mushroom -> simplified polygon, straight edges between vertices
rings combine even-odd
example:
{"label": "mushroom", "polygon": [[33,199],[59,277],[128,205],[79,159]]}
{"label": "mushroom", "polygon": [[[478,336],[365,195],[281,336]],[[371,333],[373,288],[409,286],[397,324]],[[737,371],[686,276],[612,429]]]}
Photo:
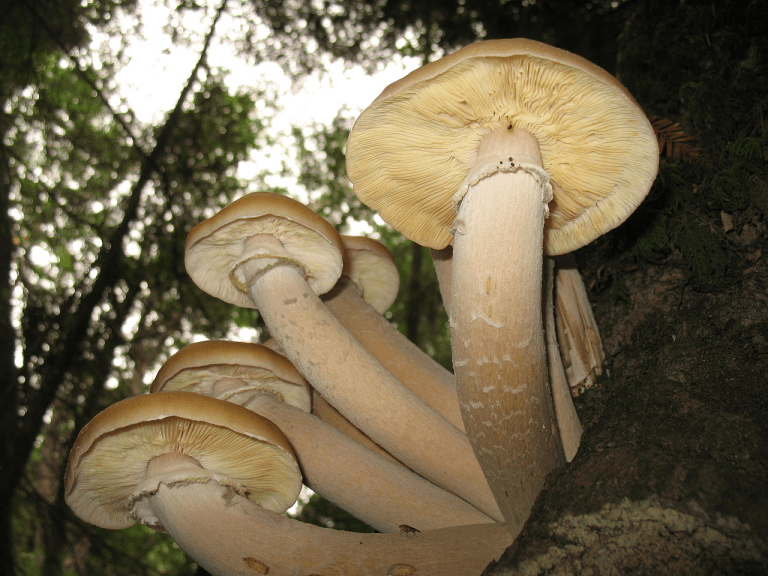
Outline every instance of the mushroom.
{"label": "mushroom", "polygon": [[167,360],[158,372],[150,388],[150,392],[165,391],[189,391],[244,405],[252,398],[264,394],[272,394],[281,400],[306,412],[311,412],[311,388],[305,379],[285,357],[264,346],[254,344],[221,340],[197,342],[187,345]]}
{"label": "mushroom", "polygon": [[466,436],[425,404],[377,361],[340,323],[317,296],[329,290],[341,274],[343,247],[337,233],[329,223],[295,200],[276,194],[257,193],[244,196],[191,230],[187,238],[185,260],[187,270],[194,282],[205,291],[226,301],[258,309],[274,337],[278,340],[290,361],[329,402],[369,437],[418,474],[467,501],[496,520],[502,517]]}
{"label": "mushroom", "polygon": [[654,179],[658,164],[658,147],[651,125],[628,91],[604,70],[573,54],[525,39],[479,42],[417,70],[389,86],[357,120],[347,143],[347,170],[357,196],[409,239],[439,251],[453,241],[451,321],[452,348],[458,395],[466,430],[506,521],[524,523],[548,472],[564,462],[548,384],[542,317],[542,264],[544,254],[554,255],[574,250],[621,223],[644,198]]}
{"label": "mushroom", "polygon": [[[291,445],[275,424],[249,410],[228,402],[186,392],[164,392],[129,398],[112,405],[101,412],[81,430],[70,453],[64,480],[65,500],[78,517],[103,528],[120,529],[139,522],[165,532],[162,520],[163,504],[153,498],[161,485],[213,485],[232,496],[237,495],[266,510],[281,513],[295,503],[302,485],[301,474]],[[214,519],[222,516],[227,501],[219,500],[217,513],[209,519],[193,499],[179,504],[186,508],[196,525],[214,522],[214,528],[220,527]]]}
{"label": "mushroom", "polygon": [[[398,295],[400,282],[399,275],[394,257],[384,244],[375,239],[363,236],[342,235],[346,258],[340,281],[345,280],[354,284],[362,299],[382,316],[394,303]],[[334,290],[324,296],[331,298]]]}
{"label": "mushroom", "polygon": [[340,279],[332,290],[323,296],[323,300],[331,311],[339,320],[373,356],[407,387],[439,414],[463,432],[464,427],[456,396],[453,374],[437,363],[384,318],[383,314],[392,304],[396,298],[399,279],[393,256],[382,243],[370,238],[357,236],[342,236],[347,257],[344,270]]}
{"label": "mushroom", "polygon": [[[442,576],[465,576],[479,573],[493,560],[498,559],[514,539],[506,525],[497,523],[464,526],[421,531],[414,537],[406,537],[400,534],[361,534],[318,527],[285,517],[252,504],[237,494],[232,495],[223,488],[197,484],[161,486],[153,497],[162,506],[160,520],[182,549],[212,574],[247,576],[266,573],[270,576],[316,575],[331,576],[366,576],[438,574]],[[209,523],[200,523],[196,509],[213,520]],[[189,500],[196,503],[194,508],[185,505]]]}
{"label": "mushroom", "polygon": [[[372,452],[295,404],[288,403],[284,396],[265,388],[260,391],[255,376],[279,389],[274,383],[281,380],[272,373],[273,369],[293,381],[304,381],[285,358],[261,345],[238,342],[214,341],[193,344],[183,348],[167,360],[150,388],[152,393],[181,389],[211,396],[215,391],[250,390],[245,393],[225,395],[228,400],[239,404],[270,420],[284,433],[294,450],[306,485],[379,531],[396,531],[403,521],[419,524],[428,529],[458,525],[483,523],[494,521],[466,502],[429,482],[398,463],[394,463]],[[239,384],[232,373],[242,373],[243,382]],[[216,371],[226,375],[219,381],[214,380]],[[295,388],[297,384],[283,384]]]}
{"label": "mushroom", "polygon": [[[458,574],[476,573],[500,554],[513,541],[505,526],[491,523],[424,531],[415,538],[402,538],[397,534],[355,534],[312,526],[281,515],[295,500],[302,482],[289,442],[272,422],[236,404],[186,392],[160,392],[126,399],[105,409],[82,429],[71,452],[65,476],[65,501],[82,520],[104,528],[121,529],[138,522],[169,534],[194,560],[213,574],[242,575],[262,574],[283,575],[321,573],[325,575],[402,573],[407,565],[423,573]],[[287,409],[304,412],[284,404]]]}

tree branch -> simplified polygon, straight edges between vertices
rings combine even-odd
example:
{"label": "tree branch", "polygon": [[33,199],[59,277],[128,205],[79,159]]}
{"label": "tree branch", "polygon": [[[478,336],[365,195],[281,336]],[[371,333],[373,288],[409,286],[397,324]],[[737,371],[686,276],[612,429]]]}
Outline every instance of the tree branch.
{"label": "tree branch", "polygon": [[30,453],[35,439],[41,428],[43,415],[54,398],[67,372],[79,356],[81,344],[86,337],[94,312],[108,290],[120,280],[119,265],[124,254],[123,243],[137,217],[144,190],[154,173],[160,155],[169,141],[182,113],[182,109],[204,63],[218,22],[226,7],[227,0],[223,0],[216,13],[206,38],[199,58],[179,96],[176,104],[162,128],[152,151],[142,163],[140,174],[128,198],[122,220],[104,243],[93,267],[99,271],[88,292],[83,294],[75,309],[62,309],[54,322],[61,326],[58,338],[51,343],[51,350],[41,367],[39,389],[27,389],[30,399],[34,396],[34,402],[30,402],[22,419],[22,424],[10,443],[13,447],[14,456],[9,463],[13,468],[5,470],[3,475],[11,485],[6,487],[6,493],[12,493]]}

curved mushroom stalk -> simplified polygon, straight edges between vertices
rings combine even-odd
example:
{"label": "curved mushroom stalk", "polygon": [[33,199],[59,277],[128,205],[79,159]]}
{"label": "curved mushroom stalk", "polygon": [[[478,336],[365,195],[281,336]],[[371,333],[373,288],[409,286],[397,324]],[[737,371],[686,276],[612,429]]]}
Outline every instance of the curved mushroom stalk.
{"label": "curved mushroom stalk", "polygon": [[457,401],[453,374],[436,362],[395,328],[382,316],[396,300],[399,287],[399,276],[393,255],[382,243],[370,238],[359,236],[342,236],[346,254],[345,264],[341,277],[332,290],[322,296],[323,301],[346,328],[397,378],[428,405],[463,432],[463,423]]}
{"label": "curved mushroom stalk", "polygon": [[321,396],[317,391],[313,389],[312,394],[312,414],[318,418],[323,422],[337,429],[342,433],[371,451],[397,464],[401,465],[403,464],[388,452],[382,448],[361,431]]}
{"label": "curved mushroom stalk", "polygon": [[408,388],[445,419],[462,431],[464,427],[457,399],[453,374],[436,362],[398,330],[376,310],[364,300],[354,283],[342,279],[324,301],[330,310],[370,353]]}
{"label": "curved mushroom stalk", "polygon": [[565,461],[554,414],[548,378],[542,315],[542,289],[544,246],[543,234],[551,193],[541,161],[536,140],[526,131],[506,133],[492,133],[482,140],[475,171],[465,181],[467,191],[461,199],[455,223],[451,316],[451,336],[458,395],[468,434],[494,494],[507,522],[523,525],[547,474]]}
{"label": "curved mushroom stalk", "polygon": [[[332,426],[347,436],[374,452],[398,464],[402,463],[372,440],[355,426],[334,407],[326,400],[315,389],[311,389],[311,412],[322,421]],[[283,356],[284,356],[284,351],[282,347],[273,337],[259,345],[265,347]]]}
{"label": "curved mushroom stalk", "polygon": [[301,272],[293,266],[276,266],[265,271],[257,269],[249,271],[250,261],[241,265],[241,273],[249,278],[250,294],[271,332],[281,344],[288,358],[321,394],[358,428],[411,469],[441,487],[466,500],[486,514],[497,520],[501,519],[499,510],[465,435],[430,408],[381,365],[339,322],[306,283]]}
{"label": "curved mushroom stalk", "polygon": [[[555,414],[566,459],[569,463],[576,454],[583,430],[573,403],[571,392],[585,380],[573,381],[570,376],[581,372],[569,370],[563,365],[563,358],[569,358],[569,365],[576,365],[577,361],[585,357],[584,351],[591,349],[587,345],[575,346],[570,336],[559,340],[561,332],[560,323],[564,334],[584,335],[593,348],[602,350],[599,334],[596,341],[588,336],[597,334],[594,320],[580,277],[575,269],[553,270],[555,259],[547,258],[544,284],[544,310],[547,360]],[[440,250],[431,249],[442,297],[450,317],[450,309],[453,245]],[[553,304],[553,294],[557,297]],[[583,298],[576,298],[583,293]]]}
{"label": "curved mushroom stalk", "polygon": [[240,496],[215,483],[162,486],[154,493],[146,496],[147,504],[181,548],[212,574],[219,576],[252,576],[257,573],[273,576],[315,575],[332,576],[371,576],[423,574],[446,576],[464,576],[480,573],[492,560],[497,559],[514,539],[502,523],[455,527],[409,534],[360,534],[333,530],[302,523],[251,504]]}
{"label": "curved mushroom stalk", "polygon": [[311,266],[307,254],[322,252],[335,269],[341,260],[340,239],[331,225],[298,202],[278,195],[253,194],[240,199],[193,229],[187,237],[185,260],[187,269],[198,286],[230,302],[257,308],[288,359],[327,400],[371,439],[417,473],[467,501],[494,519],[502,517],[466,436],[428,406],[379,363],[332,314],[318,296],[333,287],[341,272],[329,272],[322,266]]}
{"label": "curved mushroom stalk", "polygon": [[297,456],[306,485],[359,519],[381,532],[398,532],[401,524],[417,526],[424,530],[471,524],[490,523],[495,521],[460,498],[436,486],[403,466],[374,453],[316,417],[279,401],[274,396],[262,396],[252,399],[245,407],[274,422],[288,438]]}

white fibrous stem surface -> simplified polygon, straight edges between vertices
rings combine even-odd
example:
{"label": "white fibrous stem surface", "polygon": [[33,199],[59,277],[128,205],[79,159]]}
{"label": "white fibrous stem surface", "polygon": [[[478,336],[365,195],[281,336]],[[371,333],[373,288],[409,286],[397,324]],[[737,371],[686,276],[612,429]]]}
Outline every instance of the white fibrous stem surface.
{"label": "white fibrous stem surface", "polygon": [[451,335],[457,392],[468,436],[506,521],[512,526],[522,526],[548,472],[564,462],[549,386],[542,316],[542,274],[544,225],[551,193],[541,166],[536,142],[529,134],[520,131],[491,135],[482,141],[478,156],[478,172],[469,174],[464,196],[456,195],[460,202],[455,224],[452,276]]}
{"label": "white fibrous stem surface", "polygon": [[334,297],[325,300],[327,306],[346,328],[396,377],[407,387],[438,413],[463,432],[463,423],[457,401],[453,374],[441,366],[409,340],[363,299],[354,284],[349,281],[346,285],[335,291]]}

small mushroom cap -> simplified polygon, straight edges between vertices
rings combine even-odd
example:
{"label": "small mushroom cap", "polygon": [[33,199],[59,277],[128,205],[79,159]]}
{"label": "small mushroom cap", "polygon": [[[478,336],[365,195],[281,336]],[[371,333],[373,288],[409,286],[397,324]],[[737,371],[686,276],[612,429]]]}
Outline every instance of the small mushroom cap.
{"label": "small mushroom cap", "polygon": [[346,258],[345,267],[342,274],[350,279],[357,287],[365,301],[381,314],[387,311],[394,302],[399,292],[399,276],[394,257],[388,249],[380,242],[369,237],[359,236],[343,235],[342,239],[345,247]]}
{"label": "small mushroom cap", "polygon": [[[247,409],[228,402],[186,392],[162,392],[133,397],[114,404],[101,412],[82,429],[71,451],[64,480],[66,502],[81,519],[101,527],[115,529],[125,528],[138,521],[162,529],[157,519],[148,519],[137,513],[133,505],[144,494],[151,494],[159,484],[217,481],[266,509],[282,513],[295,502],[301,488],[301,475],[293,449],[285,436],[275,424]],[[201,468],[191,477],[186,470],[147,478],[148,465],[153,458],[172,453],[195,459]]]}
{"label": "small mushroom cap", "polygon": [[476,161],[479,143],[488,134],[522,129],[532,134],[538,142],[544,167],[554,190],[545,231],[545,250],[552,255],[573,251],[621,223],[645,197],[658,171],[658,145],[650,122],[627,90],[606,71],[571,53],[529,40],[514,39],[478,42],[416,70],[388,87],[358,118],[347,142],[347,171],[358,197],[409,239],[437,250],[450,244],[455,213],[454,196]]}
{"label": "small mushroom cap", "polygon": [[272,393],[281,400],[306,412],[311,412],[311,389],[309,384],[288,359],[263,345],[251,343],[216,340],[193,343],[183,348],[169,358],[160,369],[150,388],[150,392],[169,391],[182,391],[193,392],[229,401],[234,397],[243,398],[260,393]]}
{"label": "small mushroom cap", "polygon": [[[339,235],[330,223],[301,203],[284,195],[269,193],[253,193],[240,198],[191,230],[187,237],[185,249],[185,263],[188,274],[202,290],[225,301],[242,307],[256,308],[248,293],[248,288],[238,272],[238,267],[248,260],[262,259],[268,268],[280,260],[301,268],[308,283],[317,294],[323,294],[332,288],[343,270],[343,245]],[[278,253],[265,248],[254,251],[248,241],[256,235],[271,236],[278,240],[284,250]]]}

